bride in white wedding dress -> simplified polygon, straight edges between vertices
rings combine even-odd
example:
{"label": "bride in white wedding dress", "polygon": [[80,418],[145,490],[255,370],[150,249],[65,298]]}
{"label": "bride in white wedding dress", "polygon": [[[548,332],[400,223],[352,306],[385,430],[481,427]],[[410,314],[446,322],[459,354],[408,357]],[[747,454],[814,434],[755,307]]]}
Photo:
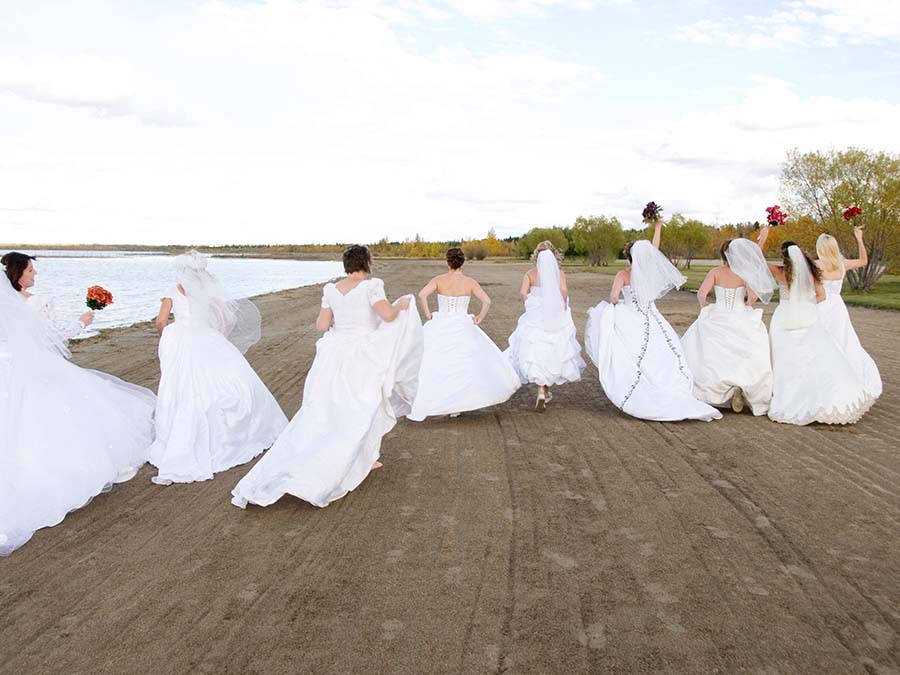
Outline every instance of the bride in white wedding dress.
{"label": "bride in white wedding dress", "polygon": [[[449,271],[431,280],[418,295],[427,322],[424,327],[424,352],[416,397],[408,418],[419,422],[430,416],[445,415],[456,416],[462,412],[475,410],[505,402],[520,386],[519,377],[507,358],[479,326],[487,314],[492,302],[478,282],[462,273],[465,256],[461,248],[450,248],[446,254]],[[481,310],[477,316],[468,315],[469,300],[473,294],[481,303]],[[432,314],[428,305],[428,296],[437,293],[438,311]]]}
{"label": "bride in white wedding dress", "polygon": [[372,469],[380,467],[379,457],[382,439],[395,425],[398,418],[408,413],[415,395],[422,354],[422,324],[409,295],[392,304],[387,301],[382,280],[370,277],[371,258],[365,246],[350,246],[344,253],[345,279],[325,285],[317,327],[326,333],[317,343],[315,359],[306,379],[301,407],[274,445],[234,488],[232,503],[244,509],[248,503],[266,507],[288,493],[321,508],[359,486]]}
{"label": "bride in white wedding dress", "polygon": [[0,279],[0,462],[0,555],[7,555],[27,542],[38,529],[59,524],[66,514],[87,504],[93,497],[134,476],[146,460],[153,437],[154,393],[109,375],[70,364],[67,340],[81,332],[94,318],[89,311],[77,321],[61,321],[46,296],[28,293],[36,275],[31,257],[15,252],[2,257],[5,273]]}
{"label": "bride in white wedding dress", "polygon": [[[782,243],[782,265],[768,265],[780,286],[780,300],[770,323],[770,331],[773,365],[773,394],[768,415],[775,421],[799,425],[814,423],[847,424],[857,422],[875,401],[865,390],[863,383],[834,339],[819,320],[816,304],[826,299],[821,280],[821,273],[804,251],[792,241]],[[760,236],[760,249],[766,240],[767,227]]]}
{"label": "bride in white wedding dress", "polygon": [[[157,321],[161,373],[156,412],[156,439],[151,448],[149,461],[160,470],[152,481],[163,485],[212,479],[214,474],[249,461],[271,446],[288,422],[281,408],[242,354],[260,339],[260,313],[251,300],[232,300],[207,269],[207,256],[192,250],[173,259],[176,282],[162,302]],[[170,314],[174,313],[175,323],[168,323]]]}
{"label": "bride in white wedding dress", "polygon": [[673,289],[681,286],[686,279],[659,250],[661,222],[657,222],[653,241],[638,240],[626,250],[631,269],[621,271],[615,276],[609,302],[602,302],[590,309],[585,334],[586,350],[598,369],[601,386],[611,402],[628,415],[646,420],[671,421],[690,419],[709,421],[722,417],[719,411],[694,397],[692,376],[686,362],[678,336],[656,307],[655,301]]}
{"label": "bride in white wedding dress", "polygon": [[865,267],[868,263],[868,256],[863,237],[863,228],[858,226],[853,229],[859,252],[858,259],[845,259],[841,253],[838,242],[833,236],[823,233],[817,238],[816,249],[818,258],[816,264],[822,273],[822,282],[826,295],[825,300],[817,305],[819,319],[825,328],[830,333],[846,356],[857,375],[862,381],[868,395],[875,399],[879,398],[882,392],[882,383],[879,371],[874,361],[862,346],[850,319],[848,311],[841,295],[842,287],[846,272]]}
{"label": "bride in white wedding dress", "polygon": [[576,330],[569,307],[566,277],[559,267],[560,254],[549,240],[537,245],[531,257],[536,265],[523,276],[520,294],[525,310],[519,319],[516,328],[509,338],[509,346],[505,353],[518,374],[522,384],[532,383],[538,385],[536,409],[542,412],[552,399],[551,386],[579,381],[586,364],[581,355],[581,346],[577,339]]}
{"label": "bride in white wedding dress", "polygon": [[[762,318],[762,310],[751,307],[757,298],[768,304],[776,287],[776,283],[758,246],[748,239],[735,239],[724,242],[721,253],[724,265],[711,269],[700,287],[697,296],[702,308],[698,317],[681,338],[685,357],[693,377],[693,391],[697,398],[716,407],[731,406],[735,412],[741,412],[746,403],[754,415],[766,415],[772,394],[772,373],[769,336]],[[715,304],[706,304],[711,289],[715,294]]]}

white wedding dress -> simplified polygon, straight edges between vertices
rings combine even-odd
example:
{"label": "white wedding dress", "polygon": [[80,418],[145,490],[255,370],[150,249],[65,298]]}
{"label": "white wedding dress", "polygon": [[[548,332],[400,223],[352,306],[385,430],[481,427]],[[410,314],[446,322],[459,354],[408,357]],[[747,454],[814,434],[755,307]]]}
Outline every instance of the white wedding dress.
{"label": "white wedding dress", "polygon": [[835,340],[863,384],[868,395],[874,399],[880,397],[882,390],[882,383],[879,371],[874,361],[862,346],[850,319],[847,308],[841,296],[843,279],[836,280],[823,280],[822,284],[826,292],[826,299],[817,305],[819,321]]}
{"label": "white wedding dress", "polygon": [[419,422],[430,416],[445,415],[480,409],[507,401],[520,386],[519,378],[514,368],[496,345],[473,321],[467,311],[471,296],[445,296],[438,293],[438,310],[424,326],[424,352],[416,397],[408,418]]}
{"label": "white wedding dress", "polygon": [[772,394],[772,372],[769,337],[762,319],[763,310],[746,305],[746,287],[728,288],[716,285],[714,289],[716,302],[703,308],[698,318],[687,330],[681,340],[686,361],[693,378],[693,392],[696,398],[717,407],[728,406],[738,387],[754,415],[766,415]]}
{"label": "white wedding dress", "polygon": [[87,504],[92,498],[133,477],[146,461],[153,436],[153,415],[155,398],[152,392],[101,372],[81,368],[65,359],[60,351],[50,350],[20,332],[29,323],[36,336],[42,329],[53,333],[61,344],[84,329],[80,322],[58,321],[50,303],[38,294],[26,300],[13,290],[4,277],[0,310],[0,450],[0,555],[8,555],[28,541],[37,529],[57,525],[70,512]]}
{"label": "white wedding dress", "polygon": [[379,457],[382,437],[394,427],[398,418],[408,413],[415,394],[422,357],[422,325],[413,301],[393,322],[382,323],[372,306],[385,298],[383,281],[372,278],[359,283],[344,296],[332,282],[324,286],[322,306],[334,312],[334,326],[316,343],[316,356],[305,382],[302,406],[273,446],[232,491],[234,505],[243,508],[249,503],[267,507],[288,493],[321,508],[340,498],[361,484]]}
{"label": "white wedding dress", "polygon": [[209,480],[217,473],[249,461],[271,446],[289,422],[275,399],[239,350],[219,330],[191,320],[191,309],[187,298],[175,287],[167,295],[172,301],[175,321],[165,327],[159,342],[159,354],[161,373],[156,412],[156,439],[150,450],[150,462],[160,470],[152,482],[166,484]]}
{"label": "white wedding dress", "polygon": [[858,421],[874,402],[874,398],[866,392],[862,381],[843,352],[818,316],[818,308],[812,307],[812,322],[805,328],[789,328],[790,290],[781,285],[779,302],[770,324],[770,331],[774,381],[773,396],[768,414],[773,421],[801,425],[817,422],[831,424],[849,424]]}
{"label": "white wedding dress", "polygon": [[614,405],[627,414],[642,419],[660,421],[674,421],[690,419],[709,421],[722,417],[719,411],[694,397],[692,376],[686,362],[678,336],[656,307],[655,301],[643,306],[635,299],[631,286],[624,286],[622,292],[623,300],[615,304],[604,301],[589,310],[585,336],[586,351],[598,369],[600,382],[605,394]]}
{"label": "white wedding dress", "polygon": [[509,346],[505,353],[516,371],[522,384],[530,383],[545,386],[552,386],[579,381],[586,364],[581,354],[581,346],[577,339],[576,329],[569,306],[565,307],[559,324],[552,329],[548,329],[544,323],[542,286],[531,286],[525,304],[525,311],[519,318],[516,329],[509,337]]}

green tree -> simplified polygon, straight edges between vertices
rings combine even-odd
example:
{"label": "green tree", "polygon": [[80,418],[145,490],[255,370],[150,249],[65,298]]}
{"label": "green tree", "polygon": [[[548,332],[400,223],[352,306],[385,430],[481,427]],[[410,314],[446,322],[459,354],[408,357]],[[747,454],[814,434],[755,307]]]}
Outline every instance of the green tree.
{"label": "green tree", "polygon": [[847,273],[852,288],[869,291],[888,267],[896,266],[900,257],[900,156],[890,153],[851,148],[838,151],[800,153],[797,149],[790,151],[782,169],[781,188],[783,201],[795,216],[808,215],[815,219],[822,229],[838,238],[847,256],[854,256],[852,228],[842,217],[843,210],[851,206],[859,206],[864,211],[853,223],[865,226],[865,240],[870,260],[865,268]]}
{"label": "green tree", "polygon": [[564,230],[557,227],[551,227],[549,228],[534,228],[529,231],[519,239],[518,249],[519,253],[522,257],[529,257],[539,243],[545,240],[549,240],[561,253],[565,253],[569,247],[569,243]]}
{"label": "green tree", "polygon": [[574,250],[588,257],[592,266],[602,265],[607,266],[610,260],[615,260],[625,244],[625,235],[622,227],[618,219],[604,216],[590,216],[586,218],[579,215],[571,229]]}

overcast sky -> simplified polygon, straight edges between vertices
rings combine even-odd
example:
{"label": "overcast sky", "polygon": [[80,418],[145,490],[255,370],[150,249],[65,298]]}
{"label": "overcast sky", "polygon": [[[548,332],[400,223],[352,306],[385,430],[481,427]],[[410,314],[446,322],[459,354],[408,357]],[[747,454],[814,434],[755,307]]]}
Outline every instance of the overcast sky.
{"label": "overcast sky", "polygon": [[0,241],[140,243],[274,243],[374,241],[382,237],[448,239],[483,235],[491,226],[503,237],[540,225],[570,225],[578,215],[611,214],[636,227],[646,201],[713,223],[760,219],[778,195],[778,175],[787,150],[856,146],[900,152],[900,2],[893,0],[684,0],[256,0],[13,0],[0,2]]}

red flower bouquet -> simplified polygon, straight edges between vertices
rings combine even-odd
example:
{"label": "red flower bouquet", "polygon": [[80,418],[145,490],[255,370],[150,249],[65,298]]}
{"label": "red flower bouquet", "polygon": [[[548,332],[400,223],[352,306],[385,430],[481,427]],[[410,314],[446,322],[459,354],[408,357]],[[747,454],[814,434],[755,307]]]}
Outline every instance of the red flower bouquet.
{"label": "red flower bouquet", "polygon": [[856,217],[862,214],[862,208],[855,206],[846,209],[843,213],[843,217],[845,221],[850,222]]}
{"label": "red flower bouquet", "polygon": [[779,205],[773,205],[765,209],[767,213],[767,221],[769,226],[774,226],[783,225],[786,220],[787,216],[781,209]]}
{"label": "red flower bouquet", "polygon": [[101,310],[114,302],[112,294],[108,291],[100,286],[90,286],[87,292],[86,301],[86,305],[92,310]]}

